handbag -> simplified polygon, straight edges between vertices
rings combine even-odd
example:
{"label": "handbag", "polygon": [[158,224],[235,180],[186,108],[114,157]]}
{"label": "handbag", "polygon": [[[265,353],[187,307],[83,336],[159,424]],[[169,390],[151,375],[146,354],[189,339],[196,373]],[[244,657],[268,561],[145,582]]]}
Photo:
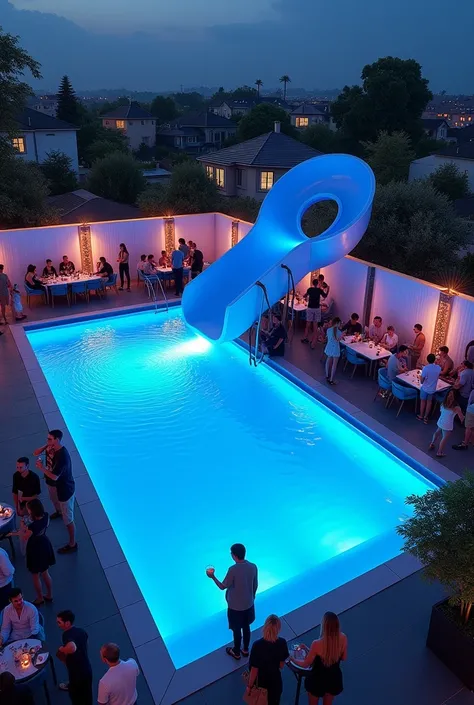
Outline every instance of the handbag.
{"label": "handbag", "polygon": [[250,674],[249,671],[245,671],[242,675],[243,680],[246,684],[246,689],[243,696],[243,701],[249,705],[268,705],[268,693],[267,689],[258,686],[258,678],[252,689],[248,693],[248,682]]}

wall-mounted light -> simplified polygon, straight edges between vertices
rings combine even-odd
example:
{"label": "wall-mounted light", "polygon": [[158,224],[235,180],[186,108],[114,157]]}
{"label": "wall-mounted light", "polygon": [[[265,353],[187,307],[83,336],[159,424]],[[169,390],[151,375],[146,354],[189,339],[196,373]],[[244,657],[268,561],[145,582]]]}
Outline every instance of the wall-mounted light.
{"label": "wall-mounted light", "polygon": [[78,226],[78,231],[82,271],[87,272],[92,272],[95,270],[93,260],[91,238],[91,226],[85,223]]}
{"label": "wall-mounted light", "polygon": [[448,294],[443,291],[440,291],[436,320],[431,350],[432,354],[438,351],[439,347],[445,345],[447,337],[452,307],[452,302],[454,295],[450,290]]}
{"label": "wall-mounted light", "polygon": [[170,217],[166,217],[164,222],[165,232],[165,250],[169,255],[175,248],[175,223],[174,218]]}
{"label": "wall-mounted light", "polygon": [[238,245],[239,227],[239,221],[232,221],[231,230],[231,247],[234,247],[237,243]]}

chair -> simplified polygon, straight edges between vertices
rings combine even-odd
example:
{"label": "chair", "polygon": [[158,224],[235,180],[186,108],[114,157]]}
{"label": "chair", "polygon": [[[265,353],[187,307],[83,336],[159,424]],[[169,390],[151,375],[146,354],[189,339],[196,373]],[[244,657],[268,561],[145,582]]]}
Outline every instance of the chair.
{"label": "chair", "polygon": [[43,302],[45,303],[46,302],[45,297],[45,292],[42,290],[37,289],[33,289],[30,287],[25,283],[24,282],[25,293],[26,291],[27,303],[28,307],[31,308],[31,306],[30,301],[31,297],[35,297],[39,296],[43,297]]}
{"label": "chair", "polygon": [[114,289],[116,294],[118,295],[117,282],[117,273],[113,273],[109,278],[109,279],[105,281],[104,286],[104,290],[108,289],[106,288]]}
{"label": "chair", "polygon": [[398,398],[401,402],[400,406],[396,415],[398,417],[404,405],[405,401],[411,400],[415,399],[415,413],[417,409],[417,403],[418,393],[416,389],[403,385],[393,381],[392,384],[392,399],[390,400],[389,407],[392,403],[394,398]]}
{"label": "chair", "polygon": [[353,378],[355,371],[358,366],[365,366],[365,371],[367,374],[367,360],[358,356],[350,347],[346,346],[346,361],[343,369],[344,372],[348,364],[352,364],[353,368],[351,378]]}
{"label": "chair", "polygon": [[10,520],[5,524],[0,533],[0,542],[5,540],[9,542],[11,551],[12,559],[14,560],[16,556],[14,544],[12,537],[7,534],[15,530],[16,521],[15,523],[16,516],[17,515],[13,514]]}
{"label": "chair", "polygon": [[[386,397],[386,407],[391,399],[392,393],[392,384],[388,378],[388,374],[387,369],[381,367],[378,371],[378,388],[375,396],[374,401],[376,400],[378,396]],[[386,395],[386,391],[388,394]]]}
{"label": "chair", "polygon": [[84,295],[84,299],[87,299],[88,289],[87,282],[74,282],[71,286],[71,290],[72,300],[75,304],[77,295]]}
{"label": "chair", "polygon": [[54,307],[54,298],[60,296],[65,296],[67,300],[69,307],[70,305],[70,299],[68,285],[66,284],[63,284],[50,287],[50,292],[52,307]]}
{"label": "chair", "polygon": [[91,291],[92,292],[95,292],[96,296],[101,298],[104,291],[104,283],[102,279],[95,280],[91,280],[87,282],[87,297],[89,301]]}

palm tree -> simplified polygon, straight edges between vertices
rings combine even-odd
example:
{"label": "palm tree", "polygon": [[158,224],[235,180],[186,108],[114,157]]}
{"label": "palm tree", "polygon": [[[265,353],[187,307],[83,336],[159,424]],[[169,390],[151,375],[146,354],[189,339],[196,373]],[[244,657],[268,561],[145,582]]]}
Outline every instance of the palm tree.
{"label": "palm tree", "polygon": [[285,101],[286,101],[286,97],[287,85],[290,81],[291,83],[291,79],[288,75],[284,75],[280,77],[279,81],[284,84],[284,94],[283,96]]}
{"label": "palm tree", "polygon": [[263,84],[263,82],[261,79],[257,79],[255,82],[255,84],[257,87],[257,96],[259,99],[260,95],[260,89]]}

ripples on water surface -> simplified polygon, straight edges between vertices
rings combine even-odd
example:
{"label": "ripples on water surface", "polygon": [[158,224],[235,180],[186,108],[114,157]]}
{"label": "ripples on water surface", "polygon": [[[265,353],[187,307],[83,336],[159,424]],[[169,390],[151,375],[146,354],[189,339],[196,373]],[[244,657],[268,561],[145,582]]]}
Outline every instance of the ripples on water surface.
{"label": "ripples on water surface", "polygon": [[229,546],[236,541],[247,545],[249,559],[258,562],[260,573],[259,623],[271,611],[283,614],[397,554],[399,543],[392,530],[407,510],[403,501],[407,494],[425,492],[429,483],[298,389],[265,367],[250,368],[246,354],[234,344],[212,345],[188,330],[178,308],[167,313],[144,312],[31,332],[29,338],[145,598],[177,667],[229,641],[224,614],[224,596],[204,574],[205,566],[212,563],[221,578],[230,562]]}

